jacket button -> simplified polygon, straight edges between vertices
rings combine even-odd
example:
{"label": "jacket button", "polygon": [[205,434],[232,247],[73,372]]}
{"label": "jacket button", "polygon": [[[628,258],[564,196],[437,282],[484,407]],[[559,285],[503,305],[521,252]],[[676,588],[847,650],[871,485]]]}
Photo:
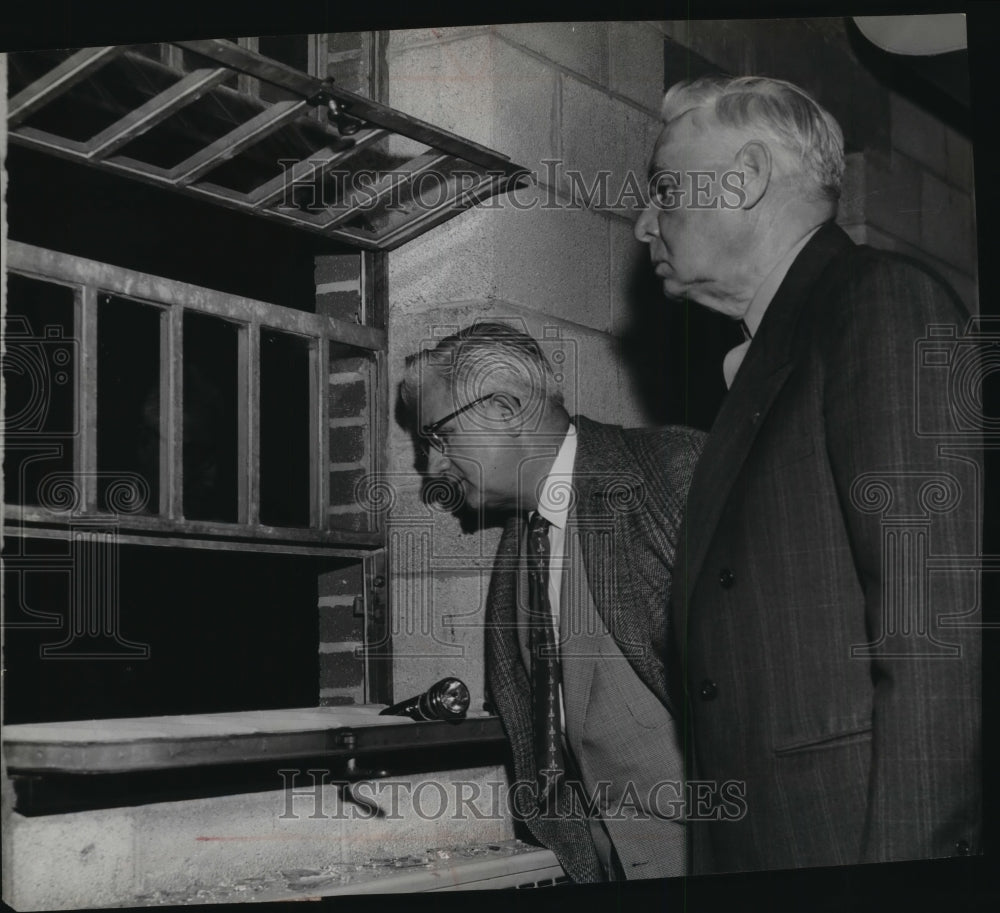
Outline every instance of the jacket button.
{"label": "jacket button", "polygon": [[957,854],[962,856],[969,855],[970,851],[970,846],[967,840],[961,839],[955,843]]}
{"label": "jacket button", "polygon": [[724,589],[729,589],[735,584],[735,576],[729,568],[724,568],[720,571],[719,578],[720,585]]}
{"label": "jacket button", "polygon": [[705,701],[709,701],[715,699],[718,690],[715,682],[706,678],[701,684],[699,693],[702,700]]}

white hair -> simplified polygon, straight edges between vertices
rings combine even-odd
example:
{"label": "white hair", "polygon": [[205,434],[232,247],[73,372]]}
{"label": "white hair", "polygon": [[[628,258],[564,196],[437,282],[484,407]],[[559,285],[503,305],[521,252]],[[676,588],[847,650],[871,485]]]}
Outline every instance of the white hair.
{"label": "white hair", "polygon": [[808,187],[824,200],[835,203],[839,200],[845,163],[843,134],[837,121],[804,90],[789,82],[768,77],[750,76],[741,77],[706,76],[676,83],[666,92],[661,109],[661,121],[668,123],[689,110],[705,107],[711,110],[722,125],[739,129],[752,128],[765,131],[785,150],[798,165]]}

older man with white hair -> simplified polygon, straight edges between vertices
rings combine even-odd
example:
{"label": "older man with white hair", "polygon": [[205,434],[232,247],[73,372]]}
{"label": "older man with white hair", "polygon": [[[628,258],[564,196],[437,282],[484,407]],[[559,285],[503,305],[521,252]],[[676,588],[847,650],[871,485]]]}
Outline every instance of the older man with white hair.
{"label": "older man with white hair", "polygon": [[[650,162],[651,202],[635,227],[669,298],[685,298],[742,322],[745,341],[726,356],[722,369],[729,389],[692,480],[673,589],[678,700],[686,701],[688,774],[694,781],[743,782],[746,814],[689,817],[692,872],[748,870],[920,858],[978,852],[980,833],[980,651],[977,555],[981,554],[981,439],[975,418],[974,348],[964,336],[968,314],[947,284],[920,262],[857,245],[834,223],[844,164],[842,132],[833,117],[797,85],[765,77],[707,77],[673,86],[664,98],[661,131]],[[960,351],[969,356],[970,372],[948,372]]]}

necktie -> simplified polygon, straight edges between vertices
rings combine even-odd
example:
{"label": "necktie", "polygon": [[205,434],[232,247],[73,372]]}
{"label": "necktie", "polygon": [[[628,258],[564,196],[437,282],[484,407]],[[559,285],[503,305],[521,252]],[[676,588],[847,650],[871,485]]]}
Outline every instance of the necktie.
{"label": "necktie", "polygon": [[723,364],[723,372],[727,388],[730,388],[746,354],[752,340],[750,332],[745,322],[739,321],[744,335],[744,342],[730,350],[726,353]]}
{"label": "necktie", "polygon": [[528,535],[529,613],[529,638],[534,725],[534,743],[539,782],[539,801],[554,794],[558,779],[564,769],[561,742],[559,714],[559,695],[560,673],[548,587],[550,548],[548,534],[549,522],[536,512],[529,522]]}

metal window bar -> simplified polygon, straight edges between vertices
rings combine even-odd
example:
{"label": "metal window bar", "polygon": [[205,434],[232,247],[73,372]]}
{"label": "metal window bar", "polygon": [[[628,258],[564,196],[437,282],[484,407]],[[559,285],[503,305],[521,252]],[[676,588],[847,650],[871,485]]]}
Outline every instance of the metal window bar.
{"label": "metal window bar", "polygon": [[[288,168],[280,175],[256,188],[246,196],[251,206],[256,209],[269,206],[286,196],[291,186],[307,182],[315,183],[336,166],[343,163],[351,156],[389,135],[387,131],[379,129],[371,129],[358,134],[351,149],[339,151],[325,148],[301,161],[289,161],[281,163]],[[227,189],[204,181],[201,187],[207,192],[234,193]]]}
{"label": "metal window bar", "polygon": [[207,91],[223,82],[230,74],[225,68],[211,69],[204,68],[193,71],[165,91],[160,93],[89,140],[85,145],[87,158],[99,160],[107,157],[129,142],[165,120],[177,111],[202,97]]}
{"label": "metal window bar", "polygon": [[[95,512],[97,504],[97,438],[96,434],[97,374],[97,291],[95,287],[77,286],[78,309],[76,315],[75,334],[80,341],[79,358],[80,362],[76,401],[78,438],[73,467],[78,473],[82,488],[81,507],[87,513]],[[8,241],[7,254],[9,266],[16,261],[15,242]]]}
{"label": "metal window bar", "polygon": [[248,419],[248,436],[245,444],[249,459],[249,487],[247,495],[248,499],[246,506],[240,505],[241,512],[245,509],[248,518],[247,522],[252,526],[257,526],[260,521],[260,439],[261,435],[260,410],[251,406],[255,393],[259,393],[261,385],[261,325],[259,319],[252,319],[246,327],[245,369],[246,387],[249,408],[246,414]]}
{"label": "metal window bar", "polygon": [[[246,547],[295,553],[365,554],[364,549],[381,544],[381,534],[326,528],[327,400],[328,350],[331,342],[343,343],[373,353],[372,388],[386,341],[385,331],[224,293],[55,252],[9,240],[7,266],[12,272],[76,287],[77,305],[75,332],[81,343],[77,404],[80,436],[73,463],[86,485],[81,509],[96,516],[97,311],[98,292],[108,292],[162,307],[161,340],[159,515],[117,516],[122,541],[144,544],[198,544],[202,547],[232,547],[233,540]],[[238,475],[237,523],[193,520],[183,517],[183,318],[186,310],[212,314],[238,325],[239,464],[248,470]],[[260,335],[262,327],[297,334],[310,340],[309,431],[312,444],[310,462],[310,528],[270,529],[259,524],[260,496]],[[34,525],[32,535],[65,536],[65,517],[43,508],[6,505],[10,518]],[[370,399],[368,421],[373,434],[380,404]],[[191,543],[182,536],[201,537],[207,541]]]}
{"label": "metal window bar", "polygon": [[8,111],[8,128],[14,128],[34,112],[63,94],[106,64],[109,60],[125,51],[126,47],[107,47],[83,49],[74,54],[9,100]]}
{"label": "metal window bar", "polygon": [[196,181],[223,162],[228,160],[296,118],[307,107],[307,103],[303,100],[294,102],[286,101],[275,103],[256,116],[187,159],[168,172],[169,178],[176,186],[183,187]]}
{"label": "metal window bar", "polygon": [[159,414],[161,450],[160,471],[161,515],[174,519],[183,518],[183,450],[184,400],[183,365],[184,307],[174,306],[165,310],[161,323],[160,388],[161,405]]}
{"label": "metal window bar", "polygon": [[[162,64],[122,47],[87,49],[75,54],[18,92],[10,102],[10,140],[26,147],[78,161],[282,223],[313,231],[363,249],[391,250],[481,200],[526,182],[528,172],[504,155],[336,85],[259,54],[248,38],[237,44],[220,39],[176,42]],[[289,182],[308,176],[318,182],[335,167],[350,169],[361,151],[394,134],[418,142],[431,150],[383,176],[376,184],[411,181],[426,169],[464,166],[480,178],[473,191],[444,194],[432,207],[415,206],[412,212],[396,212],[377,227],[360,230],[350,224],[371,209],[372,199],[365,193],[349,196],[347,203],[331,204],[325,214],[279,205]],[[23,122],[50,102],[90,80],[100,81],[103,68],[119,58],[142,73],[154,68],[161,79],[172,72],[177,81],[83,142]],[[239,98],[259,111],[170,169],[120,153],[131,142],[206,96],[220,99]],[[303,143],[307,123],[313,147],[319,134],[327,143],[303,152],[289,173],[261,175],[260,183],[244,192],[207,180],[219,166],[256,147],[269,136],[284,136],[286,130],[301,130],[296,142]],[[315,111],[331,105],[362,129],[354,136],[342,129],[343,119],[327,124],[314,118]],[[297,96],[298,101],[263,102],[253,90],[264,82]],[[179,66],[184,50],[200,56],[214,64],[185,74]],[[318,63],[324,44],[318,39],[309,44],[311,66]],[[239,94],[220,84],[238,73]]]}
{"label": "metal window bar", "polygon": [[339,225],[352,218],[360,212],[373,208],[394,191],[398,192],[420,175],[446,164],[448,157],[432,152],[419,155],[391,173],[383,176],[372,185],[360,190],[354,190],[349,194],[345,205],[337,208],[333,215],[322,217],[316,217],[318,224],[325,229]]}

